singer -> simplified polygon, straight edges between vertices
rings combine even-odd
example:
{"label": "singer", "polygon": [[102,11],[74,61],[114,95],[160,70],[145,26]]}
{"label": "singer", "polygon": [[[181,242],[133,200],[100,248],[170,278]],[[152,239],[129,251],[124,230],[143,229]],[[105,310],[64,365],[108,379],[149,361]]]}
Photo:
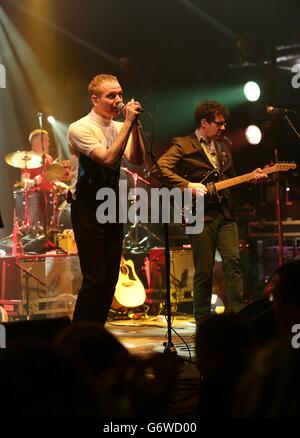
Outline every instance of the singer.
{"label": "singer", "polygon": [[[158,161],[162,174],[161,176],[155,167],[151,172],[153,176],[159,179],[171,188],[178,187],[182,189],[189,188],[193,191],[197,189],[203,194],[207,194],[207,187],[200,182],[207,173],[216,169],[221,171],[222,179],[234,177],[235,173],[231,153],[227,142],[221,141],[226,125],[226,119],[229,113],[226,107],[215,101],[208,100],[201,103],[196,107],[195,114],[197,129],[190,136],[173,138],[172,145]],[[229,189],[223,190],[222,202],[215,205],[204,202],[205,207],[204,216],[204,228],[200,234],[190,234],[195,271],[194,278],[194,311],[196,327],[210,314],[212,289],[212,275],[216,249],[218,249],[222,258],[225,283],[225,293],[229,302],[229,310],[238,311],[243,304],[243,290],[240,263],[238,234]],[[257,169],[254,180],[267,177],[261,170]]]}
{"label": "singer", "polygon": [[[114,75],[100,74],[93,78],[88,87],[92,104],[91,112],[87,115],[69,126],[68,133],[68,143],[71,154],[71,167],[72,179],[68,199],[71,203],[71,216],[83,278],[83,282],[78,297],[72,321],[88,320],[101,322],[104,326],[110,308],[118,278],[122,250],[123,234],[123,225],[119,223],[110,223],[100,224],[95,215],[100,202],[96,200],[96,194],[98,190],[104,187],[112,188],[115,192],[118,201],[119,192],[118,188],[121,162],[123,154],[133,164],[142,164],[144,157],[144,145],[136,122],[141,109],[140,104],[133,99],[124,106],[120,105],[123,101],[123,92],[118,80]],[[114,121],[113,118],[120,116],[122,110],[125,118],[124,123]]]}

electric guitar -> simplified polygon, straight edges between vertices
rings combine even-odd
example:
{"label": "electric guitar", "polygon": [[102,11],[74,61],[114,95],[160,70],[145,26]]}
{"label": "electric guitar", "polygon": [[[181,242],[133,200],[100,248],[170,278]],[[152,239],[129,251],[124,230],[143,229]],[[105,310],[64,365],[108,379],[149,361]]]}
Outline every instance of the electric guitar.
{"label": "electric guitar", "polygon": [[125,260],[122,255],[120,269],[117,285],[116,285],[114,297],[112,305],[113,308],[128,307],[137,307],[141,305],[145,302],[146,296],[145,289],[141,281],[137,275],[135,269],[133,261],[129,259]]}
{"label": "electric guitar", "polygon": [[[215,169],[216,170],[209,171],[200,182],[205,185],[209,193],[205,195],[204,202],[205,205],[217,204],[222,201],[222,194],[218,193],[222,190],[253,180],[255,175],[255,171],[245,174],[224,180],[221,180],[222,174],[220,171]],[[296,163],[292,162],[278,162],[271,166],[266,167],[262,169],[264,173],[268,175],[273,173],[287,171],[293,169],[297,167]],[[188,217],[187,214],[189,212],[194,211],[196,201],[195,199],[191,205],[185,205],[183,209],[183,214],[184,218]]]}

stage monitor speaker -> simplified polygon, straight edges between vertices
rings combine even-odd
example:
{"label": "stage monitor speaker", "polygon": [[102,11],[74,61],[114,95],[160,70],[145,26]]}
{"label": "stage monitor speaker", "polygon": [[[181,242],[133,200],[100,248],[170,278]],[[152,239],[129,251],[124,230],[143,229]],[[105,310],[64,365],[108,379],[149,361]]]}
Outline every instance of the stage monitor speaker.
{"label": "stage monitor speaker", "polygon": [[8,322],[2,322],[6,333],[6,348],[8,348],[16,343],[31,342],[45,342],[50,343],[67,327],[72,323],[69,317],[61,317],[57,318],[42,319]]}

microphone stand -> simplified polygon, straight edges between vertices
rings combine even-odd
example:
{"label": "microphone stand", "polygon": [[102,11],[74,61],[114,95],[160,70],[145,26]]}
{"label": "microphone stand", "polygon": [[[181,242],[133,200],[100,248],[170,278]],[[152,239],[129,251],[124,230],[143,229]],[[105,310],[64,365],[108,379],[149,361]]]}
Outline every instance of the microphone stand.
{"label": "microphone stand", "polygon": [[[280,174],[276,173],[275,178],[276,186],[275,184],[276,190],[276,208],[277,212],[278,232],[278,266],[280,266],[284,263],[283,242],[282,216],[281,209],[281,190],[280,184],[279,175]],[[289,126],[300,140],[300,134],[297,130],[292,122],[286,113],[280,113],[286,121]],[[276,145],[274,149],[274,154],[275,162],[278,162],[278,149]]]}
{"label": "microphone stand", "polygon": [[[169,234],[168,223],[164,223],[163,226],[164,230],[165,268],[166,292],[167,328],[167,342],[163,342],[164,349],[164,353],[177,354],[176,348],[172,341],[172,336],[171,313],[171,305],[170,282],[170,263],[169,240]],[[142,139],[144,143],[147,147],[147,151],[154,165],[157,169],[163,181],[163,175],[160,167],[155,158],[150,145],[147,137],[143,129],[141,122],[137,118],[136,122],[141,135]]]}
{"label": "microphone stand", "polygon": [[44,144],[43,129],[43,115],[40,111],[37,115],[38,117],[38,122],[41,133],[42,158],[42,185],[43,204],[44,208],[43,221],[44,235],[45,245],[45,249],[47,246],[48,239],[47,226],[47,218],[48,214],[47,207],[47,196],[45,183],[46,175],[46,157]]}
{"label": "microphone stand", "polygon": [[290,119],[287,115],[288,114],[284,114],[284,117],[290,127],[294,132],[300,141],[300,133],[299,133]]}
{"label": "microphone stand", "polygon": [[[276,204],[277,221],[278,237],[278,267],[279,267],[284,264],[283,242],[282,216],[281,195],[281,189],[280,184],[279,173],[275,173],[275,182]],[[274,155],[275,163],[278,163],[279,159],[278,158],[278,149],[277,144],[274,148]]]}

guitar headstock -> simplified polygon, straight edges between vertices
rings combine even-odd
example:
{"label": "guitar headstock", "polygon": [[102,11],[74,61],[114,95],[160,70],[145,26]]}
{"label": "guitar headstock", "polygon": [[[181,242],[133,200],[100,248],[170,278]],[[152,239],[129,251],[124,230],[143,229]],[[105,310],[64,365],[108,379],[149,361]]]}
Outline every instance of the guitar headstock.
{"label": "guitar headstock", "polygon": [[290,170],[295,169],[297,168],[297,164],[294,162],[280,162],[276,163],[272,166],[270,166],[274,172],[281,171],[286,171]]}

